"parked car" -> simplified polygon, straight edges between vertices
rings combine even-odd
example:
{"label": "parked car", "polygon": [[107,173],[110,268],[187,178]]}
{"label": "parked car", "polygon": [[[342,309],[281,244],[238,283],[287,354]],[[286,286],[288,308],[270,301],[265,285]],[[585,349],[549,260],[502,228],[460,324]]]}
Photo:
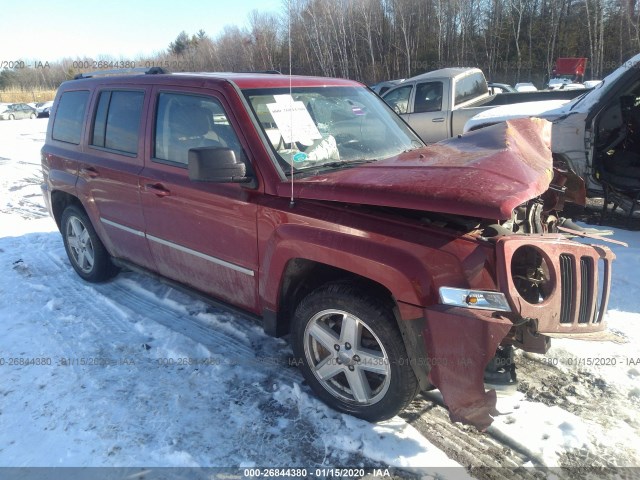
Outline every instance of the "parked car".
{"label": "parked car", "polygon": [[578,93],[564,92],[505,93],[501,95],[490,95],[488,85],[482,71],[476,68],[446,68],[425,73],[408,79],[384,93],[382,97],[416,132],[424,142],[433,143],[462,134],[465,122],[479,113],[499,105],[529,101],[536,101],[565,98],[572,98]]}
{"label": "parked car", "polygon": [[551,79],[546,87],[550,90],[562,90],[579,89],[583,89],[587,88],[585,84],[581,83],[575,83],[567,79],[555,79]]}
{"label": "parked car", "polygon": [[0,112],[0,120],[9,120],[29,118],[36,118],[37,114],[35,109],[24,103],[17,103],[15,104],[9,104],[4,111]]}
{"label": "parked car", "polygon": [[362,84],[344,79],[252,74],[165,74],[156,68],[143,75],[82,77],[59,86],[42,153],[44,201],[60,229],[69,261],[80,277],[91,282],[108,280],[123,266],[155,275],[261,320],[267,333],[290,338],[296,362],[314,393],[333,408],[372,421],[390,418],[408,405],[420,389],[439,388],[453,418],[487,428],[495,411],[496,395],[483,389],[485,367],[501,345],[544,354],[552,336],[570,337],[603,330],[614,255],[605,247],[578,243],[557,232],[556,206],[565,200],[563,172],[553,173],[546,121],[523,119],[427,147],[381,99]]}
{"label": "parked car", "polygon": [[492,95],[503,93],[514,93],[518,91],[515,88],[508,84],[501,83],[489,82],[488,85],[489,90]]}
{"label": "parked car", "polygon": [[514,87],[517,92],[534,92],[538,90],[533,83],[529,82],[520,82],[522,83],[517,83]]}
{"label": "parked car", "polygon": [[49,117],[51,106],[52,108],[53,102],[54,101],[48,101],[46,102],[41,102],[37,104],[36,105],[36,112],[38,117]]}

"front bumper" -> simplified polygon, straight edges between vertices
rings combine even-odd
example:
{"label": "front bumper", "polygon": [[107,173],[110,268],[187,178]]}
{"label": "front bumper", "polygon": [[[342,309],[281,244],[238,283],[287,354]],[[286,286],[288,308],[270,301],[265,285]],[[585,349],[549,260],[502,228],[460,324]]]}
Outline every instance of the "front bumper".
{"label": "front bumper", "polygon": [[[482,431],[488,427],[497,413],[495,391],[484,392],[484,370],[502,342],[513,343],[524,350],[545,353],[549,343],[545,334],[570,337],[576,335],[600,331],[605,328],[604,316],[608,302],[611,280],[611,263],[616,256],[606,247],[581,244],[556,235],[534,236],[517,235],[500,238],[496,245],[496,273],[499,291],[504,293],[512,311],[508,313],[445,305],[436,305],[424,309],[424,319],[420,320],[422,345],[411,345],[411,357],[421,359],[418,363],[426,366],[416,375],[427,376],[429,382],[440,390],[452,420],[472,424]],[[513,277],[514,256],[520,247],[534,247],[545,259],[551,288],[537,303],[529,303],[519,292]]]}
{"label": "front bumper", "polygon": [[492,416],[496,415],[496,394],[494,390],[485,393],[484,384],[484,369],[494,355],[499,345],[514,325],[510,319],[489,311],[439,305],[425,309],[424,347],[427,353],[425,363],[429,364],[428,380],[439,389],[448,408],[452,420],[472,424],[482,431],[492,423]]}
{"label": "front bumper", "polygon": [[[607,308],[611,282],[611,263],[616,257],[609,248],[602,246],[582,244],[567,239],[560,235],[547,235],[525,236],[521,235],[502,238],[497,241],[496,250],[498,289],[506,294],[511,309],[520,319],[529,319],[535,323],[535,332],[542,334],[570,334],[598,332],[605,329],[604,315]],[[551,289],[547,297],[536,303],[531,303],[524,299],[516,287],[513,276],[514,255],[521,247],[534,247],[544,259],[549,270],[549,278]]]}

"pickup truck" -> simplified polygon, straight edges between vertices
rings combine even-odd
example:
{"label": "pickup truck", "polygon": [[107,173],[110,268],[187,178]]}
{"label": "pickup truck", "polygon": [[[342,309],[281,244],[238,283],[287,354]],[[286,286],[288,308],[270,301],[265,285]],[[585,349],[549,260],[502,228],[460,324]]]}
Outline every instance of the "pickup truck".
{"label": "pickup truck", "polygon": [[433,143],[462,134],[465,123],[474,116],[484,111],[503,104],[548,100],[569,100],[582,92],[570,91],[507,93],[490,95],[488,84],[482,71],[476,68],[446,68],[425,73],[406,80],[394,88],[388,90],[381,96],[414,130],[426,143]]}
{"label": "pickup truck", "polygon": [[604,214],[610,201],[626,209],[631,216],[640,197],[640,54],[624,63],[600,83],[569,102],[556,101],[505,105],[482,112],[469,120],[464,127],[465,132],[476,130],[501,122],[518,118],[537,117],[552,121],[551,146],[556,163],[579,177],[593,195],[605,195]]}
{"label": "pickup truck", "polygon": [[[333,408],[374,422],[391,417],[408,405],[419,390],[439,388],[453,418],[486,429],[496,413],[496,391],[484,391],[485,368],[495,356],[504,361],[511,346],[545,354],[552,335],[570,337],[604,330],[613,255],[608,248],[577,243],[558,231],[556,209],[563,203],[563,172],[553,170],[546,121],[524,119],[502,124],[427,147],[379,97],[362,84],[342,79],[256,74],[169,74],[155,68],[140,74],[83,75],[59,86],[42,150],[43,192],[47,208],[59,227],[71,267],[87,282],[108,281],[122,268],[151,275],[261,322],[268,334],[288,337],[295,356],[282,367],[299,366],[312,392]],[[513,380],[511,364],[504,363],[506,375],[504,381]]]}

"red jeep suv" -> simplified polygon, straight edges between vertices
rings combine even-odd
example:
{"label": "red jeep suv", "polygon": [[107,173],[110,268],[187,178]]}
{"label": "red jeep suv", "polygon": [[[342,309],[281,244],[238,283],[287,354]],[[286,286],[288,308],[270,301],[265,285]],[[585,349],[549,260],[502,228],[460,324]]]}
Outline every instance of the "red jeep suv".
{"label": "red jeep suv", "polygon": [[420,389],[439,388],[453,418],[486,428],[495,412],[495,391],[484,391],[484,370],[499,349],[513,346],[543,354],[549,346],[548,334],[568,336],[602,330],[610,284],[612,253],[605,247],[577,243],[558,231],[558,211],[569,194],[565,184],[570,173],[553,167],[546,122],[526,119],[500,124],[428,147],[379,97],[360,83],[339,79],[259,74],[169,74],[153,71],[123,75],[83,75],[59,87],[42,153],[45,201],[61,232],[71,264],[81,278],[93,282],[108,280],[121,266],[150,273],[260,318],[269,335],[289,335],[297,363],[314,392],[331,407],[373,421],[389,418],[407,406]]}

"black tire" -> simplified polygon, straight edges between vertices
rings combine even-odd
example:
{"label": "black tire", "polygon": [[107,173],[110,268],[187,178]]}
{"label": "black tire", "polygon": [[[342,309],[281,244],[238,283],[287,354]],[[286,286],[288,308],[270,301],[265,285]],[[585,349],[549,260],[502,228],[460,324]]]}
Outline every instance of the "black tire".
{"label": "black tire", "polygon": [[110,256],[94,229],[89,218],[81,207],[70,205],[64,210],[61,220],[61,230],[65,248],[71,264],[78,275],[86,281],[96,283],[110,279],[118,273],[118,269],[112,262]]}
{"label": "black tire", "polygon": [[419,390],[419,384],[409,363],[407,354],[390,305],[368,294],[361,288],[343,283],[331,283],[316,289],[303,299],[295,311],[292,330],[292,346],[297,362],[305,378],[317,396],[332,408],[372,422],[385,420],[394,416],[408,406]]}
{"label": "black tire", "polygon": [[15,116],[12,114],[8,116],[9,120],[15,120]]}

